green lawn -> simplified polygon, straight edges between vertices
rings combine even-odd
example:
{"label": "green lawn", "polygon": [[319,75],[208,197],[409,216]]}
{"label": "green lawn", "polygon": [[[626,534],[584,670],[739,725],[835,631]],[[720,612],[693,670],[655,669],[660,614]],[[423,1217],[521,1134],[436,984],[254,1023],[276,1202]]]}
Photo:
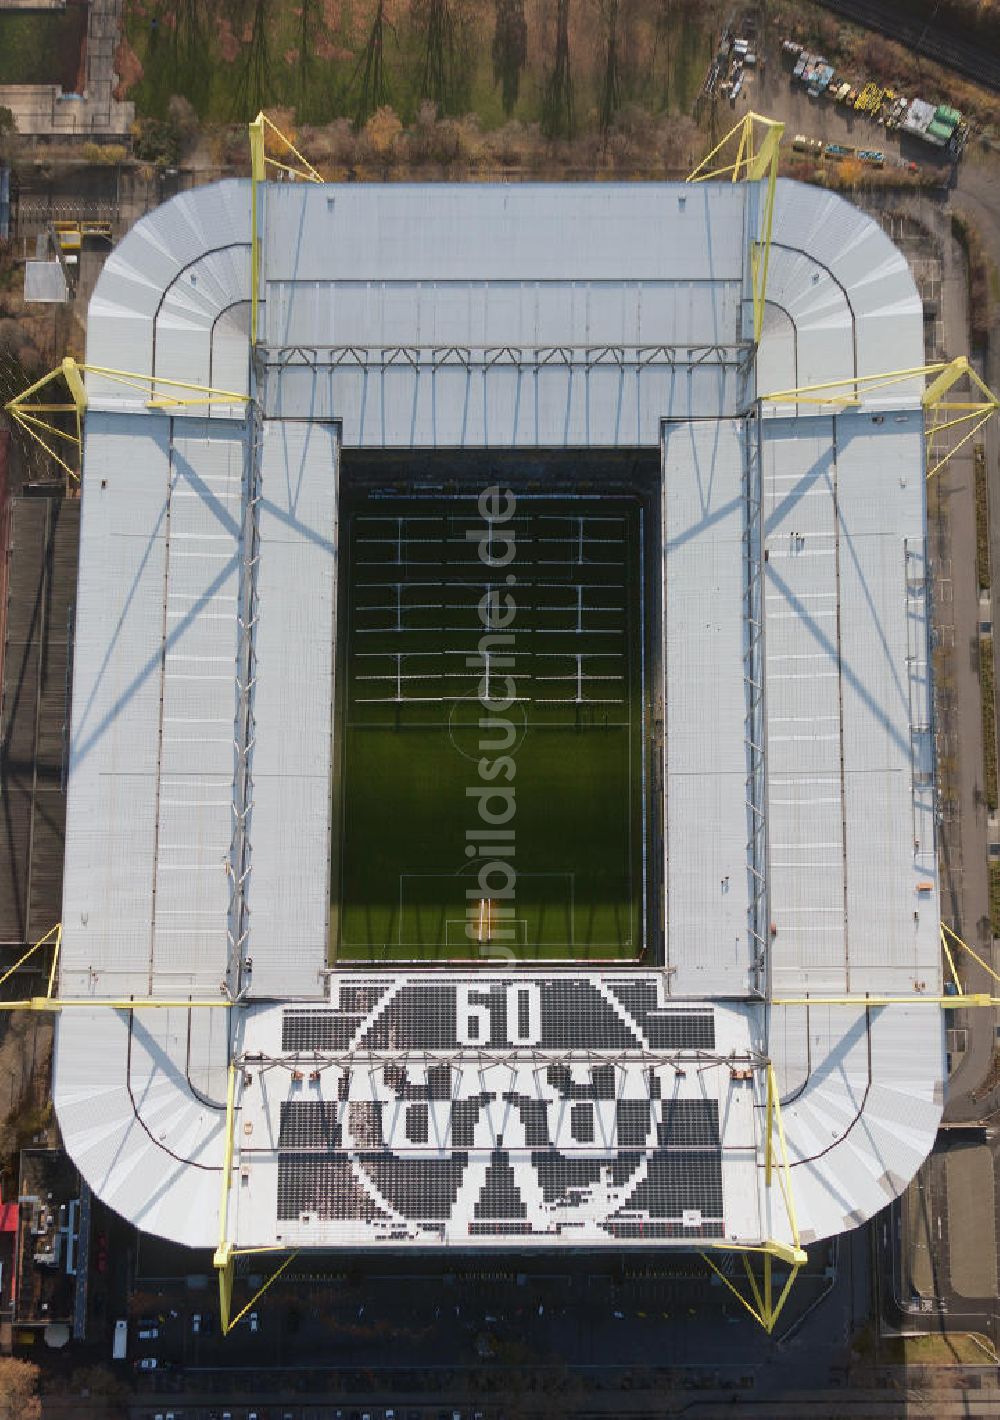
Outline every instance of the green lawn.
{"label": "green lawn", "polygon": [[74,92],[82,85],[81,64],[82,49],[87,27],[87,7],[76,3],[63,10],[30,12],[0,11],[0,84],[58,84],[66,92]]}
{"label": "green lawn", "polygon": [[[424,99],[456,119],[473,113],[484,130],[499,128],[510,118],[527,125],[540,121],[553,65],[557,8],[546,0],[525,0],[524,7],[498,7],[494,0],[449,0],[440,8],[403,0],[356,0],[351,5],[312,0],[135,0],[126,7],[125,35],[131,54],[128,95],[140,115],[165,119],[172,95],[187,97],[203,121],[244,123],[262,106],[292,109],[295,124],[325,125],[339,118],[364,119],[379,105],[388,103],[406,124],[412,124]],[[615,53],[622,110],[659,115],[688,113],[703,82],[728,8],[720,0],[667,4],[662,0],[636,0],[618,12],[615,46],[610,46],[609,13],[603,6],[573,2],[567,9],[568,63],[576,133],[597,131],[611,50]],[[523,47],[515,43],[516,94],[510,114],[505,112],[493,54],[500,12],[524,16]],[[446,139],[441,150],[424,154],[419,134],[412,160],[451,161]],[[381,82],[365,83],[375,70]],[[322,168],[326,155],[312,153]],[[525,135],[511,134],[515,147]]]}
{"label": "green lawn", "polygon": [[[622,497],[557,500],[520,496],[512,521],[516,552],[509,565],[490,571],[465,531],[480,524],[473,496],[453,501],[361,498],[342,511],[341,545],[346,551],[340,603],[339,758],[333,869],[332,952],[343,960],[503,959],[502,945],[522,959],[635,958],[642,938],[643,705],[638,501]],[[485,841],[478,799],[468,790],[509,787],[513,796],[486,804],[497,817],[513,806],[503,843],[515,876],[510,900],[501,895],[509,875],[500,867],[483,890],[476,885],[482,859],[465,851]],[[514,642],[490,653],[512,657],[509,666],[491,664],[489,690],[482,686],[480,602],[490,585],[514,599],[499,606]],[[480,695],[504,700],[514,688],[517,697],[507,709],[484,710]],[[508,904],[512,920],[484,919]]]}

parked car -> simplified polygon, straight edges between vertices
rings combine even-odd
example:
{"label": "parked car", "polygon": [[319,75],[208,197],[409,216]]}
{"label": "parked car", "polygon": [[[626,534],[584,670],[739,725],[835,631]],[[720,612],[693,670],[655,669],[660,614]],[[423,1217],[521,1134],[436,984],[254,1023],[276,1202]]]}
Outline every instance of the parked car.
{"label": "parked car", "polygon": [[259,1330],[259,1317],[257,1311],[251,1311],[249,1318],[250,1329],[251,1333],[257,1333]]}

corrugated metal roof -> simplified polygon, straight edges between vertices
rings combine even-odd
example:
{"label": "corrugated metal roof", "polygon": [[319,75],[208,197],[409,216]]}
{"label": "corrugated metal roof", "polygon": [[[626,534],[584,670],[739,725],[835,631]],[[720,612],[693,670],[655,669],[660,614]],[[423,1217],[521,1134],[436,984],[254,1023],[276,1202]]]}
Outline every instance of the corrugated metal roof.
{"label": "corrugated metal roof", "polygon": [[744,589],[745,579],[744,425],[741,420],[668,423],[663,436],[664,494],[664,671],[666,690],[666,947],[673,992],[680,996],[744,995],[748,989],[752,949],[748,938],[747,801]]}

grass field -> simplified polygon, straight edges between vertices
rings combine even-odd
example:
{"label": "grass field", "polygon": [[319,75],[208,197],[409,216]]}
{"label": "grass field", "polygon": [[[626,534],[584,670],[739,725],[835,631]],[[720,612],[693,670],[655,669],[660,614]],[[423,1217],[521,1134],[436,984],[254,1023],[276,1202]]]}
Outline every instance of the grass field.
{"label": "grass field", "polygon": [[[643,710],[640,502],[624,496],[556,499],[522,495],[508,524],[516,537],[510,562],[491,570],[467,532],[482,527],[474,495],[417,499],[358,494],[355,506],[341,509],[341,546],[345,553],[340,599],[339,718],[331,931],[333,955],[341,960],[504,959],[501,940],[521,959],[631,959],[639,955],[642,940]],[[482,600],[493,588],[512,599],[501,604],[508,643],[479,651]],[[479,887],[483,843],[501,840],[517,881],[511,885],[502,868]],[[487,803],[495,818],[510,814],[502,835],[484,828],[476,790],[508,789],[510,795]],[[512,918],[502,925],[493,915],[503,901]],[[492,896],[496,886],[509,887],[513,897]]]}
{"label": "grass field", "polygon": [[[544,0],[498,6],[494,0],[447,0],[438,6],[401,0],[295,0],[128,0],[125,18],[128,93],[140,116],[166,117],[172,95],[187,97],[203,120],[218,122],[246,121],[261,105],[293,108],[296,124],[326,124],[342,117],[362,121],[385,103],[410,124],[426,99],[454,118],[475,113],[483,129],[494,129],[512,118],[521,123],[539,122],[553,68],[557,7]],[[572,93],[574,132],[596,131],[611,54],[621,106],[657,113],[688,113],[701,86],[728,10],[719,0],[634,0],[609,27],[610,11],[575,1],[566,7],[567,73]],[[505,13],[523,22],[523,40],[513,44],[509,63],[517,73],[511,105],[505,112],[494,47]],[[375,71],[379,82],[364,82]]]}
{"label": "grass field", "polygon": [[71,4],[65,10],[0,12],[0,84],[58,84],[64,92],[73,92],[82,85],[81,54],[87,27],[87,7],[82,4]]}

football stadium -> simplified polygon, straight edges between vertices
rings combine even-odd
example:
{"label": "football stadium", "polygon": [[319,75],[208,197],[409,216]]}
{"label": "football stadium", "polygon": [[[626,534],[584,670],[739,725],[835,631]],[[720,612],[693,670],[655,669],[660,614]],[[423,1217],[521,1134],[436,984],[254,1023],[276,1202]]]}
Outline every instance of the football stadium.
{"label": "football stadium", "polygon": [[621,1249],[755,1254],[767,1277],[752,1307],[770,1327],[810,1243],[858,1227],[903,1190],[934,1142],[946,1081],[939,923],[925,491],[931,399],[955,374],[925,385],[922,305],[905,260],[873,220],[831,192],[775,178],[777,132],[769,158],[735,180],[547,185],[335,185],[304,181],[232,181],[185,192],[143,218],[109,257],[91,302],[86,365],[65,370],[82,422],[82,508],[61,958],[54,1094],[65,1145],[96,1193],[142,1231],[215,1252],[227,1325],[234,1263],[245,1254],[359,1250]]}

